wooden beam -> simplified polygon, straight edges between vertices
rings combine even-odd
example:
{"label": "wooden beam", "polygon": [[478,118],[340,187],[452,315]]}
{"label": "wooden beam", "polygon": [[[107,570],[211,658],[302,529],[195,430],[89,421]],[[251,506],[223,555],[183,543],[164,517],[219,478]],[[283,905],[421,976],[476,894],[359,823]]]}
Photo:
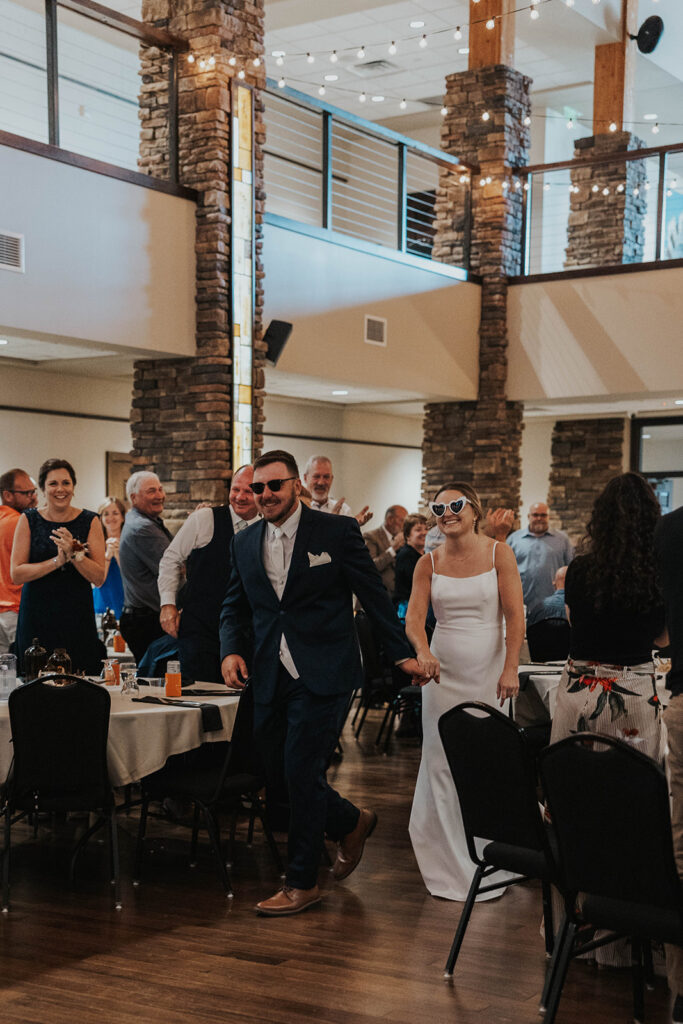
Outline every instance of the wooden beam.
{"label": "wooden beam", "polygon": [[[468,69],[504,64],[511,67],[514,61],[514,18],[515,0],[481,0],[477,2],[470,0],[469,54]],[[487,29],[486,22],[492,18],[495,23],[493,29]]]}
{"label": "wooden beam", "polygon": [[129,17],[92,0],[57,0],[58,5],[90,19],[109,26],[146,43],[164,48],[168,48],[180,52],[187,52],[190,48],[187,40],[164,29],[155,27]]}
{"label": "wooden beam", "polygon": [[638,0],[622,0],[621,23],[621,39],[617,42],[599,45],[595,49],[593,117],[593,130],[596,135],[608,132],[610,123],[616,123],[618,131],[622,131],[624,123],[632,120],[634,86],[635,75],[636,47],[629,35],[636,33]]}

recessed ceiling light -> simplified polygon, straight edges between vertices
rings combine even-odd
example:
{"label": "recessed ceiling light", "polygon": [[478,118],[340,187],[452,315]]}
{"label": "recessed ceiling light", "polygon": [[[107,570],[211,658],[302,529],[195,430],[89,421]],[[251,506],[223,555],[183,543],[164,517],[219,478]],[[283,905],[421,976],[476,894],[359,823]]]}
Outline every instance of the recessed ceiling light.
{"label": "recessed ceiling light", "polygon": [[275,50],[271,52],[271,56],[276,57],[274,58],[282,57],[286,56],[286,52],[283,50]]}
{"label": "recessed ceiling light", "polygon": [[335,74],[326,74],[324,77],[325,81],[329,82],[333,82],[337,81],[339,76]]}
{"label": "recessed ceiling light", "polygon": [[349,390],[333,390],[331,395],[338,396],[344,396],[349,394]]}
{"label": "recessed ceiling light", "polygon": [[643,440],[647,439],[651,439],[651,435],[649,434],[642,434],[641,437]]}
{"label": "recessed ceiling light", "polygon": [[5,346],[9,344],[9,343],[8,339],[4,338],[0,338],[0,344],[1,346]]}
{"label": "recessed ceiling light", "polygon": [[383,102],[386,98],[382,95],[373,95],[371,98],[372,102],[379,103],[379,102]]}
{"label": "recessed ceiling light", "polygon": [[410,28],[416,29],[423,28],[426,23],[422,20],[414,20],[410,22]]}
{"label": "recessed ceiling light", "polygon": [[674,403],[675,405],[679,406],[683,405],[683,399],[679,399],[681,400],[675,400]]}
{"label": "recessed ceiling light", "polygon": [[469,47],[462,47],[458,49],[458,53],[464,55],[466,55],[470,53]]}
{"label": "recessed ceiling light", "polygon": [[643,115],[643,120],[646,121],[657,121],[658,117],[658,113],[647,113]]}

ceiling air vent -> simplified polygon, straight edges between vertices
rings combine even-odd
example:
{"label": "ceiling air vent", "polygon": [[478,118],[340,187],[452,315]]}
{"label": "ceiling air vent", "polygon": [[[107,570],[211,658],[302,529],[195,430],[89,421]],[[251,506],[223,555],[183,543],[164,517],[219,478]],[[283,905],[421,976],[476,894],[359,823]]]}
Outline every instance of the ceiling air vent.
{"label": "ceiling air vent", "polygon": [[398,69],[398,65],[387,60],[383,59],[377,59],[349,66],[349,70],[354,74],[363,78],[372,77],[378,74],[393,71]]}
{"label": "ceiling air vent", "polygon": [[9,270],[22,273],[24,272],[24,236],[22,235],[9,232],[0,231],[0,269]]}
{"label": "ceiling air vent", "polygon": [[365,318],[365,326],[364,341],[369,344],[385,347],[387,346],[387,320],[382,318],[366,315]]}

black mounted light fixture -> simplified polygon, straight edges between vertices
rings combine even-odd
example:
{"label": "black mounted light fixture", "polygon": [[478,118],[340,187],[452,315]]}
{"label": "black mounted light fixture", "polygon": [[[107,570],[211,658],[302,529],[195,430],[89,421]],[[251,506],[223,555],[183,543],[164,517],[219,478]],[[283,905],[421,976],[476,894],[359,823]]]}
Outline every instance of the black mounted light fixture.
{"label": "black mounted light fixture", "polygon": [[658,44],[664,29],[664,24],[662,18],[657,15],[652,15],[645,20],[640,27],[637,35],[629,34],[631,40],[636,40],[639,51],[644,54],[649,54],[653,52]]}

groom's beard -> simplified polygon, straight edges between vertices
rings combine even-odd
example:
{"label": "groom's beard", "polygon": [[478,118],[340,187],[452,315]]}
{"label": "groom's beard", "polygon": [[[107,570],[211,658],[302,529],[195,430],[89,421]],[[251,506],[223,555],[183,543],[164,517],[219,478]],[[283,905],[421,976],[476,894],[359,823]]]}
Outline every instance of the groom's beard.
{"label": "groom's beard", "polygon": [[280,496],[280,492],[273,494],[272,491],[267,499],[262,495],[257,501],[257,508],[267,522],[270,522],[277,526],[288,518],[291,512],[295,510],[298,498],[293,488],[291,494]]}

